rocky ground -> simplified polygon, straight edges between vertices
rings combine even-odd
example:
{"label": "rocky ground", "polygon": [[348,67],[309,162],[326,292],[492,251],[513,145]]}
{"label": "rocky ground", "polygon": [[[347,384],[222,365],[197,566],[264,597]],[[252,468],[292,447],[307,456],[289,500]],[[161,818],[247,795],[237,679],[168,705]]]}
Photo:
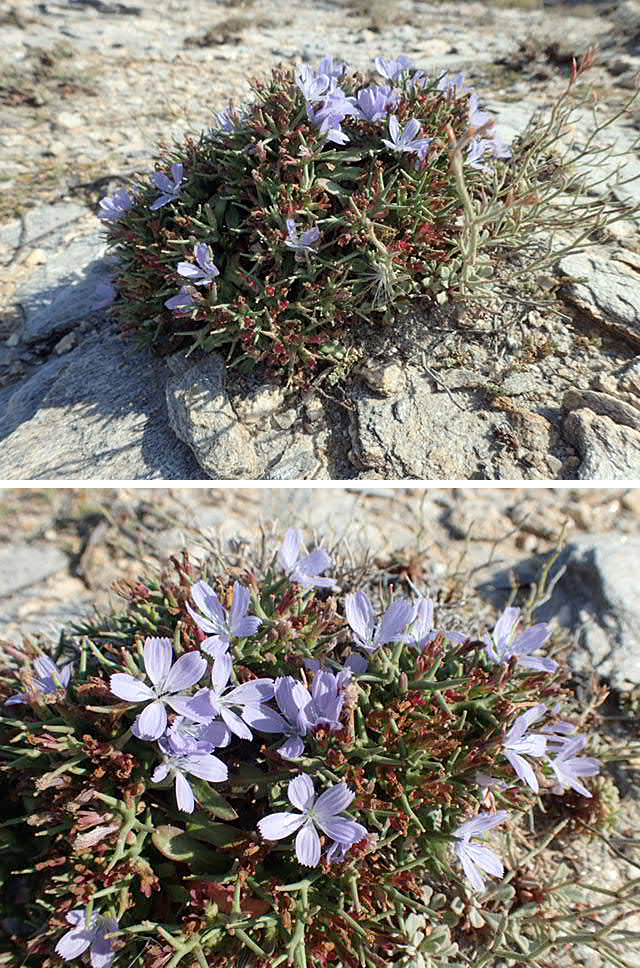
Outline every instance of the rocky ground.
{"label": "rocky ground", "polygon": [[[127,176],[150,167],[155,145],[212,124],[212,112],[249,95],[248,80],[281,62],[315,62],[328,51],[364,70],[377,54],[408,55],[427,70],[464,70],[498,120],[499,130],[507,141],[522,131],[535,111],[548,106],[565,86],[570,56],[599,43],[602,56],[590,76],[603,116],[613,116],[631,93],[640,64],[640,5],[637,0],[592,4],[423,3],[417,0],[371,3],[305,0],[292,6],[284,0],[191,0],[167,3],[58,0],[38,4],[18,1],[1,12],[0,126],[3,161],[0,177],[0,434],[0,479],[146,480],[441,479],[632,479],[640,476],[640,281],[640,222],[629,218],[604,231],[587,251],[560,259],[545,284],[556,294],[559,313],[519,303],[437,318],[401,317],[391,339],[381,333],[369,361],[335,389],[319,386],[302,398],[269,384],[230,377],[221,359],[160,361],[122,341],[100,307],[95,287],[111,275],[100,224],[94,214],[99,198],[126,183]],[[608,135],[624,156],[624,177],[640,174],[637,146],[639,107],[618,118]],[[600,196],[640,200],[640,182],[617,186],[613,164],[604,159]],[[578,138],[588,136],[590,119],[580,116]]]}
{"label": "rocky ground", "polygon": [[[64,626],[93,612],[123,607],[111,587],[114,580],[153,576],[165,566],[169,555],[187,547],[197,561],[217,550],[232,557],[263,542],[269,557],[289,526],[298,526],[365,577],[409,574],[419,590],[437,599],[437,617],[446,626],[481,633],[492,626],[516,582],[524,598],[540,574],[541,558],[566,542],[559,564],[565,568],[551,599],[535,617],[553,619],[558,630],[554,638],[555,657],[566,662],[581,708],[587,709],[597,687],[593,674],[613,688],[593,743],[601,756],[613,744],[626,749],[636,741],[640,690],[640,611],[632,580],[640,555],[640,489],[496,488],[455,489],[363,487],[353,488],[9,489],[0,490],[0,639],[19,642],[23,635],[39,635],[53,643]],[[620,799],[608,841],[575,837],[554,840],[539,862],[542,879],[563,870],[562,878],[580,885],[573,903],[589,906],[609,901],[628,879],[637,876],[640,805],[639,762],[622,753],[607,769]],[[576,941],[554,964],[599,968],[607,964],[636,965],[640,941],[640,920],[636,915],[621,925],[634,934],[613,949],[621,961],[609,962],[596,950]],[[593,927],[614,913],[605,909],[590,921]],[[589,885],[596,885],[603,893],[595,896]]]}

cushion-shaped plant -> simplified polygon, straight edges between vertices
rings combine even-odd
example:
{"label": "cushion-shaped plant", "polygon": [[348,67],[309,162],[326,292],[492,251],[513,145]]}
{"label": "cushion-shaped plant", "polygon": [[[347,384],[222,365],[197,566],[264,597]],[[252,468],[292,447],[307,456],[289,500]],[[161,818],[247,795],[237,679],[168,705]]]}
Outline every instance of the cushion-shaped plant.
{"label": "cushion-shaped plant", "polygon": [[100,202],[98,215],[108,223],[109,239],[119,261],[117,314],[124,328],[164,351],[192,347],[226,349],[229,359],[250,368],[258,362],[296,377],[358,345],[365,333],[402,300],[433,298],[447,286],[453,291],[464,264],[457,242],[461,231],[462,201],[450,163],[451,139],[464,149],[468,191],[478,195],[493,167],[512,153],[497,135],[491,117],[478,109],[478,96],[465,86],[462,75],[428,77],[405,57],[394,60],[376,57],[375,71],[365,77],[326,56],[318,68],[276,69],[268,81],[253,81],[256,101],[241,111],[230,108],[218,116],[218,126],[163,152],[152,175]]}
{"label": "cushion-shaped plant", "polygon": [[89,959],[95,968],[112,965],[173,968],[176,964],[278,966],[444,966],[461,941],[450,936],[470,900],[496,885],[505,873],[501,851],[483,841],[494,828],[507,828],[545,792],[575,791],[584,798],[600,761],[582,754],[586,741],[572,721],[557,719],[564,705],[560,669],[545,652],[550,634],[546,624],[519,630],[519,610],[508,607],[490,634],[474,638],[464,630],[435,628],[433,601],[396,595],[380,610],[363,590],[342,593],[331,576],[332,561],[322,548],[305,555],[300,532],[291,529],[266,572],[216,576],[179,564],[179,580],[127,585],[128,613],[98,618],[63,635],[55,660],[27,642],[27,662],[18,648],[3,646],[0,745],[5,794],[0,811],[0,903],[9,952],[2,965],[50,966],[61,960]]}

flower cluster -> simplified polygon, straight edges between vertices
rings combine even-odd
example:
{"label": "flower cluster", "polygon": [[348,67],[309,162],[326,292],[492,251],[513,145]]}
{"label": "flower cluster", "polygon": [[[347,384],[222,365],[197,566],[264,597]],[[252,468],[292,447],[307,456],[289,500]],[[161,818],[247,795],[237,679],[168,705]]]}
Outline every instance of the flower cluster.
{"label": "flower cluster", "polygon": [[[306,64],[292,71],[275,70],[270,83],[254,82],[256,101],[241,111],[230,107],[217,115],[217,125],[163,159],[149,177],[100,201],[98,215],[109,225],[109,238],[120,264],[116,309],[128,331],[139,330],[151,340],[179,348],[186,345],[183,320],[189,319],[189,340],[206,349],[228,346],[233,353],[296,374],[329,362],[327,354],[338,328],[346,348],[358,346],[358,335],[348,335],[366,319],[372,326],[393,302],[434,297],[445,275],[452,280],[459,233],[460,198],[449,168],[448,126],[466,143],[471,192],[480,189],[483,174],[491,170],[491,159],[509,158],[510,150],[487,125],[488,115],[479,110],[478,95],[465,87],[462,78],[429,77],[407,58],[377,57],[368,82],[328,55],[316,69]],[[384,301],[369,281],[383,263],[385,267]]]}
{"label": "flower cluster", "polygon": [[[34,927],[33,949],[71,960],[87,954],[94,968],[108,968],[122,948],[130,964],[147,964],[136,940],[143,931],[161,965],[168,937],[173,956],[198,949],[206,963],[215,964],[249,948],[262,968],[282,950],[301,966],[295,945],[304,943],[310,968],[323,968],[327,950],[347,965],[356,941],[337,915],[350,897],[380,957],[389,955],[388,942],[375,933],[381,917],[397,917],[399,897],[411,912],[424,911],[418,869],[459,889],[485,890],[487,876],[501,878],[505,862],[481,837],[498,825],[510,823],[542,793],[560,795],[568,789],[590,797],[584,778],[597,774],[600,761],[580,754],[589,741],[550,699],[560,693],[555,662],[539,652],[550,639],[547,625],[518,631],[519,611],[508,607],[483,641],[463,630],[435,628],[433,599],[392,593],[381,612],[364,589],[342,593],[331,558],[322,547],[306,552],[301,531],[290,528],[262,578],[249,571],[231,581],[194,573],[186,558],[178,568],[179,584],[130,586],[128,615],[80,627],[65,639],[70,653],[57,661],[40,654],[22,674],[23,690],[15,695],[15,671],[2,678],[5,714],[0,717],[4,770],[20,770],[20,782],[9,800],[36,796],[38,811],[29,822],[42,827],[34,846],[8,842],[10,850],[42,850],[33,871],[49,914],[49,925]],[[22,823],[25,807],[14,804]]]}

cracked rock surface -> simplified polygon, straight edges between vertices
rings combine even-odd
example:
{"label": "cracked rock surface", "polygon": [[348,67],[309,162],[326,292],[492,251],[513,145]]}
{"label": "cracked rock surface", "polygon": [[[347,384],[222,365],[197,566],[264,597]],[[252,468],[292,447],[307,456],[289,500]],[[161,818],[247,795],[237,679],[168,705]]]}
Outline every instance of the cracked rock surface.
{"label": "cracked rock surface", "polygon": [[[420,0],[395,0],[385,7],[310,0],[292,6],[281,0],[254,0],[231,12],[226,3],[171,0],[160,9],[150,1],[56,0],[26,9],[15,7],[2,24],[1,142],[5,159],[0,179],[0,473],[6,480],[75,478],[201,480],[475,479],[628,480],[638,476],[640,401],[637,355],[640,342],[640,241],[637,218],[611,225],[586,251],[561,258],[549,284],[557,294],[562,316],[517,303],[395,322],[392,340],[384,332],[365,334],[362,357],[344,383],[292,394],[273,382],[225,371],[221,360],[159,361],[113,332],[100,291],[113,272],[95,212],[99,198],[123,186],[135,171],[151,168],[155,144],[210,125],[213,112],[249,96],[248,80],[282,61],[313,64],[328,50],[362,70],[379,54],[406,54],[426,70],[464,70],[507,141],[519,135],[536,112],[544,114],[566,84],[567,63],[593,42],[602,42],[602,59],[591,75],[599,93],[599,110],[612,117],[629,93],[628,80],[640,67],[638,0],[584,7],[566,4],[498,8],[478,0],[432,7]],[[632,113],[608,128],[604,141],[628,152],[624,179],[640,169],[635,142],[640,115]],[[640,181],[622,185],[614,153],[600,161],[598,196],[640,201]],[[585,142],[594,124],[588,109],[577,112],[572,149]],[[202,97],[201,75],[207,75],[207,97]]]}

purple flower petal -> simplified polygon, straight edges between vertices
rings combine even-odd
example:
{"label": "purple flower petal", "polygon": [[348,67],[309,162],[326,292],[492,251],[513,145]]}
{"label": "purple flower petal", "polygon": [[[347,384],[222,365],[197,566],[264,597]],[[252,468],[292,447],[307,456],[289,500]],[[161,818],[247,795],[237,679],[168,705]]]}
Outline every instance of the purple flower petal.
{"label": "purple flower petal", "polygon": [[106,935],[118,929],[118,922],[110,918],[104,918],[95,934],[90,951],[90,959],[92,968],[109,968],[115,957],[111,939],[106,937]]}
{"label": "purple flower petal", "polygon": [[475,865],[488,873],[498,877],[502,877],[504,873],[503,863],[498,856],[492,849],[485,845],[479,844],[468,844],[465,848],[467,854],[471,859]]}
{"label": "purple flower petal", "polygon": [[[327,817],[336,815],[345,810],[351,803],[355,797],[355,793],[350,790],[343,781],[322,792],[315,804],[315,809],[317,813]],[[338,840],[341,838],[335,837],[333,838]]]}
{"label": "purple flower petal", "polygon": [[366,642],[372,634],[375,618],[372,606],[367,596],[362,592],[355,592],[347,595],[345,599],[345,614],[348,623],[357,636]]}
{"label": "purple flower petal", "polygon": [[226,702],[243,705],[266,702],[273,698],[274,694],[274,681],[267,678],[263,678],[249,681],[231,689],[224,697]]}
{"label": "purple flower petal", "polygon": [[337,842],[346,845],[351,845],[358,842],[367,836],[368,832],[364,826],[352,820],[340,817],[323,817],[317,817],[317,824],[327,835]]}
{"label": "purple flower petal", "polygon": [[151,680],[157,691],[161,691],[157,688],[162,685],[171,667],[173,654],[171,641],[167,638],[156,638],[150,637],[145,640],[144,649],[144,662],[146,673]]}
{"label": "purple flower petal", "polygon": [[137,738],[149,741],[157,740],[165,732],[167,725],[167,716],[164,704],[160,701],[154,701],[147,706],[137,717],[132,727],[132,732]]}
{"label": "purple flower petal", "polygon": [[227,653],[217,656],[213,664],[211,679],[212,685],[216,693],[221,693],[226,686],[231,676],[233,664],[231,656]]}
{"label": "purple flower petal", "polygon": [[505,743],[509,745],[520,740],[531,725],[543,716],[546,712],[546,704],[538,704],[518,716],[505,738]]}
{"label": "purple flower petal", "polygon": [[277,751],[283,758],[290,759],[294,759],[303,755],[304,751],[304,741],[299,736],[293,736],[288,738],[282,746],[278,747]]}
{"label": "purple flower petal", "polygon": [[241,738],[250,740],[254,737],[250,729],[236,713],[222,705],[220,713],[226,725],[233,733]]}
{"label": "purple flower petal", "polygon": [[[297,529],[289,529],[286,534],[278,553],[277,559],[281,568],[288,573],[294,566],[299,556],[303,540],[303,536],[301,531]],[[287,219],[286,223],[290,234],[295,227],[295,222],[291,219]]]}
{"label": "purple flower petal", "polygon": [[509,815],[507,810],[498,811],[494,814],[482,813],[461,825],[453,832],[453,836],[462,838],[466,840],[479,835],[506,821]]}
{"label": "purple flower petal", "polygon": [[151,777],[151,782],[156,783],[161,782],[166,779],[169,774],[170,770],[170,766],[166,763],[162,763],[156,767]]}
{"label": "purple flower petal", "polygon": [[398,600],[390,605],[383,616],[381,628],[377,637],[379,645],[395,641],[400,641],[413,614],[414,608],[410,601],[403,600]]}
{"label": "purple flower petal", "polygon": [[183,757],[181,762],[184,771],[197,777],[203,779],[213,782],[223,782],[227,780],[228,776],[228,770],[226,764],[217,757],[211,754],[194,754]]}
{"label": "purple flower petal", "polygon": [[86,909],[81,908],[68,912],[65,916],[65,920],[69,923],[75,926],[84,925],[86,918]]}
{"label": "purple flower petal", "polygon": [[192,788],[188,781],[181,772],[177,772],[175,779],[175,788],[177,805],[180,810],[189,813],[193,812],[195,805],[195,799]]}
{"label": "purple flower petal", "polygon": [[539,786],[537,778],[533,769],[526,759],[513,750],[505,749],[505,756],[513,767],[519,778],[529,786],[535,793],[539,793]]}
{"label": "purple flower petal", "polygon": [[288,796],[291,803],[299,809],[304,811],[312,806],[315,795],[313,782],[310,776],[306,774],[299,774],[288,783]]}
{"label": "purple flower petal", "polygon": [[119,673],[110,676],[110,687],[113,694],[119,698],[132,703],[147,701],[155,698],[153,690],[148,686],[132,676],[128,674]]}
{"label": "purple flower petal", "polygon": [[250,705],[245,707],[242,713],[242,719],[254,729],[269,733],[283,733],[287,732],[288,724],[286,720],[276,711],[267,706],[262,705],[252,706]]}
{"label": "purple flower petal", "polygon": [[286,838],[299,829],[305,819],[302,814],[287,812],[279,812],[267,816],[259,821],[257,825],[261,835],[266,840],[270,840],[274,841]]}
{"label": "purple flower petal", "polygon": [[78,957],[89,948],[94,938],[94,934],[92,930],[87,930],[84,925],[75,927],[62,936],[56,945],[55,950],[58,955],[66,960],[71,960]]}
{"label": "purple flower petal", "polygon": [[315,828],[312,824],[307,824],[300,829],[297,835],[295,843],[296,855],[299,862],[305,866],[313,867],[319,864],[321,853],[321,845],[319,836]]}
{"label": "purple flower petal", "polygon": [[195,696],[167,696],[162,699],[172,709],[177,713],[195,723],[209,724],[213,716],[210,704],[194,703]]}
{"label": "purple flower petal", "polygon": [[171,693],[190,688],[200,680],[207,670],[207,660],[198,652],[190,652],[181,656],[174,664],[166,677],[164,684],[164,691]]}

